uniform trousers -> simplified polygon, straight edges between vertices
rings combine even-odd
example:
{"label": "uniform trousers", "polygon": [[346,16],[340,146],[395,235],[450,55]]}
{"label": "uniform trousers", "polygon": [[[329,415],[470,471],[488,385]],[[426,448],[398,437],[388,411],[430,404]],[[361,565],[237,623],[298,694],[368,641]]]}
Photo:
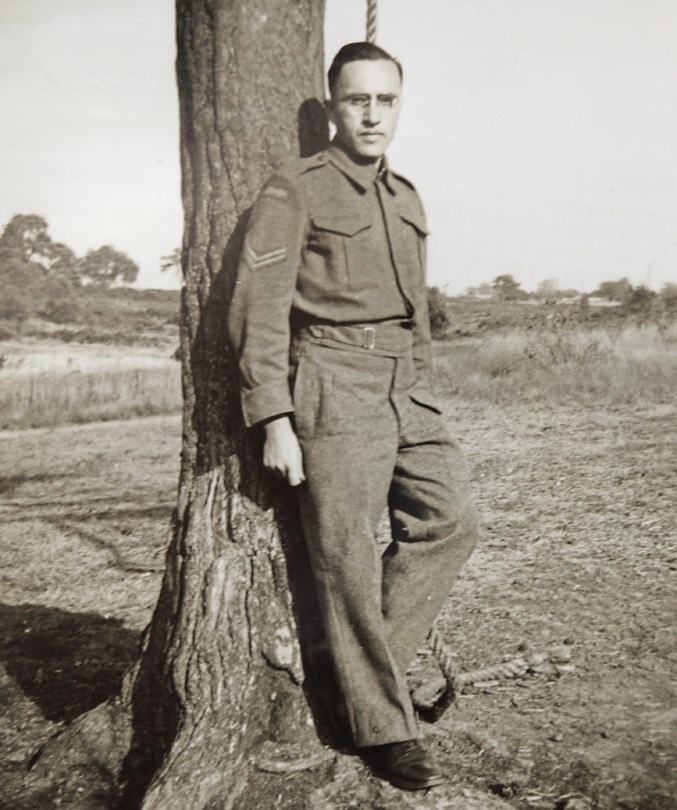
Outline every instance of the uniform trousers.
{"label": "uniform trousers", "polygon": [[[457,443],[447,435],[442,416],[429,391],[417,386],[409,331],[395,327],[383,330],[377,326],[366,332],[360,327],[307,329],[292,341],[292,376],[295,428],[302,448],[306,482],[298,488],[302,526],[316,583],[326,639],[356,746],[371,746],[416,738],[420,735],[404,674],[426,637],[460,569],[477,541],[477,522],[469,491],[468,466]],[[385,548],[377,542],[377,531],[386,505],[389,512],[392,538]]]}

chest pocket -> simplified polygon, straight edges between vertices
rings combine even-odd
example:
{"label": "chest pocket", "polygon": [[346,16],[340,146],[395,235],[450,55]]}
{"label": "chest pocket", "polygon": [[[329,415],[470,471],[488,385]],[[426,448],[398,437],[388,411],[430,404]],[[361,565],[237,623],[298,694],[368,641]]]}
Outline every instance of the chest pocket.
{"label": "chest pocket", "polygon": [[348,214],[332,214],[316,213],[311,219],[306,249],[307,268],[318,283],[336,288],[354,290],[365,286],[363,269],[365,261],[372,251],[373,233],[373,224],[363,217],[352,216]]}
{"label": "chest pocket", "polygon": [[426,238],[429,234],[424,216],[420,214],[407,212],[399,214],[402,224],[402,240],[400,248],[407,267],[416,268],[417,279],[423,278],[426,262]]}

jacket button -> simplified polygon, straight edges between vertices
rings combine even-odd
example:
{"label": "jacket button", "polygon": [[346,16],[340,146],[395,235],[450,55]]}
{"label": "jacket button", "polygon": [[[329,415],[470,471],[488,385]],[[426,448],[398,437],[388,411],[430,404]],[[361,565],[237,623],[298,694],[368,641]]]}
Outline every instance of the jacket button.
{"label": "jacket button", "polygon": [[372,728],[372,732],[375,733],[380,733],[380,727],[376,726],[373,726]]}

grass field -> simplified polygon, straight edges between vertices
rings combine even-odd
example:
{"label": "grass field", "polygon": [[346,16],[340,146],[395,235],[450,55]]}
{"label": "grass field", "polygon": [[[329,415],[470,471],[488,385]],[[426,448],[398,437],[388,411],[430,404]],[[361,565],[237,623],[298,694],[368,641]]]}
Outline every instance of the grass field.
{"label": "grass field", "polygon": [[181,406],[180,370],[178,362],[171,358],[172,346],[155,348],[119,347],[93,344],[85,346],[50,342],[21,343],[15,342],[0,344],[0,355],[5,359],[0,374],[0,429],[15,429],[111,420],[180,412]]}
{"label": "grass field", "polygon": [[[442,720],[425,730],[449,774],[457,804],[435,804],[435,793],[408,808],[463,807],[463,790],[484,793],[487,803],[467,806],[493,808],[492,791],[518,810],[565,808],[563,796],[588,798],[576,806],[590,810],[674,810],[677,794],[673,777],[677,762],[674,590],[677,525],[673,496],[677,475],[677,409],[674,405],[600,411],[572,406],[468,404],[447,396],[443,402],[451,432],[459,436],[470,460],[483,537],[445,606],[439,625],[464,671],[492,665],[528,650],[538,653],[563,644],[570,650],[573,671],[560,677],[547,673],[465,692]],[[56,788],[39,799],[22,788],[22,778],[34,752],[67,722],[117,691],[157,597],[171,510],[175,499],[180,433],[180,418],[168,416],[0,434],[1,590],[0,627],[0,807],[7,810],[46,810],[56,806],[86,808]],[[298,794],[300,779],[309,794],[304,810],[348,807],[350,802],[331,799],[331,791],[357,782],[364,807],[401,808],[401,796],[370,778],[350,757],[341,757],[330,772],[277,775],[270,807],[302,809],[286,798]]]}
{"label": "grass field", "polygon": [[615,330],[566,330],[512,331],[487,337],[438,343],[436,352],[437,368],[436,383],[441,392],[467,400],[501,404],[544,401],[554,404],[578,403],[596,407],[616,407],[621,405],[670,403],[677,400],[677,322],[668,329],[661,329],[657,325],[629,326]]}
{"label": "grass field", "polygon": [[[519,402],[577,403],[597,407],[670,403],[677,400],[677,323],[668,328],[628,326],[614,330],[510,330],[481,337],[436,342],[436,385],[440,393],[471,402],[503,404]],[[8,343],[0,344],[4,364],[0,371],[0,429],[17,429],[175,413],[182,409],[178,362],[172,359],[172,345],[151,348],[39,343]]]}
{"label": "grass field", "polygon": [[[677,805],[677,671],[674,584],[677,568],[677,515],[673,506],[677,472],[677,346],[675,330],[629,327],[613,331],[516,331],[435,344],[435,379],[450,431],[460,439],[469,459],[481,521],[481,541],[445,606],[439,626],[464,671],[492,665],[528,650],[538,653],[563,644],[572,656],[568,674],[547,674],[467,690],[443,719],[425,731],[450,776],[449,790],[462,804],[436,804],[435,790],[406,807],[463,807],[463,796],[485,795],[488,809],[501,799],[516,810],[673,810]],[[32,756],[52,733],[117,691],[157,597],[170,516],[176,495],[181,430],[177,392],[160,405],[179,372],[168,351],[72,347],[72,355],[52,344],[0,350],[6,359],[0,380],[16,382],[14,426],[49,425],[35,430],[0,431],[0,551],[3,560],[0,588],[0,809],[43,810],[57,806],[85,807],[56,788],[40,797],[26,794],[21,782]],[[348,757],[339,757],[331,771],[271,777],[275,807],[302,808],[286,800],[306,790],[305,810],[351,806],[331,791],[358,784],[361,807],[404,808],[401,794],[381,786]],[[133,418],[136,401],[167,408],[170,415]],[[113,421],[69,424],[103,415]]]}

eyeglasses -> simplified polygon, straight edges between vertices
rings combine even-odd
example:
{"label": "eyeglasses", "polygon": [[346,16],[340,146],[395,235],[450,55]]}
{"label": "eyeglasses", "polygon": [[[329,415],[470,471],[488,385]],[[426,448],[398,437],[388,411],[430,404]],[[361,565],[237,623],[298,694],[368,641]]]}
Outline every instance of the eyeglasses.
{"label": "eyeglasses", "polygon": [[387,109],[394,108],[397,104],[399,99],[397,95],[391,94],[379,94],[375,96],[364,93],[359,94],[353,94],[347,95],[333,99],[333,101],[346,103],[349,107],[357,109],[368,109],[373,97],[376,101],[377,107]]}

